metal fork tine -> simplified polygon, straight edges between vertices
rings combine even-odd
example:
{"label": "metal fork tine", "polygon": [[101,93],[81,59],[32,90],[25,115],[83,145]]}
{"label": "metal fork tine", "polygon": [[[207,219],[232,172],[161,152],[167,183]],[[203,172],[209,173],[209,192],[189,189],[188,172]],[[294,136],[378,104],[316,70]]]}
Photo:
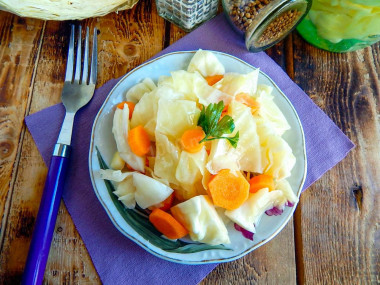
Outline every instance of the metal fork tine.
{"label": "metal fork tine", "polygon": [[94,28],[93,41],[92,49],[91,62],[91,71],[89,83],[92,84],[96,84],[97,74],[97,34],[97,30],[98,29]]}
{"label": "metal fork tine", "polygon": [[81,50],[82,46],[81,41],[81,34],[82,28],[83,27],[79,26],[79,32],[78,30],[79,36],[78,34],[77,49],[76,60],[75,73],[74,82],[79,83],[80,79],[81,71]]}
{"label": "metal fork tine", "polygon": [[88,76],[88,70],[89,60],[88,62],[89,56],[89,27],[87,27],[86,30],[85,46],[84,55],[83,69],[82,76],[82,84],[87,84]]}
{"label": "metal fork tine", "polygon": [[69,46],[69,50],[67,59],[66,70],[65,81],[67,81],[71,82],[73,78],[74,62],[74,46],[75,30],[75,26],[73,25],[71,25],[71,30]]}

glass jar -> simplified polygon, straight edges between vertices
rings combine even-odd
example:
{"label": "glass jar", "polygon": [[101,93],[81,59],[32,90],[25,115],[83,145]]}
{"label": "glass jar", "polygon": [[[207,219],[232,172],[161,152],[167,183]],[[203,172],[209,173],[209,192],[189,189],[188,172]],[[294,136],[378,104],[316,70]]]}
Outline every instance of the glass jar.
{"label": "glass jar", "polygon": [[298,31],[306,41],[320,48],[334,52],[347,52],[357,50],[373,44],[380,40],[380,0],[314,0],[310,12],[297,28]]}
{"label": "glass jar", "polygon": [[157,11],[160,16],[178,26],[187,32],[191,31],[204,22],[212,18],[216,15],[218,8],[218,0],[156,0]]}
{"label": "glass jar", "polygon": [[252,52],[256,52],[264,50],[272,46],[280,41],[294,29],[307,13],[310,9],[312,0],[222,0],[223,8],[226,16],[231,24],[237,32],[245,36],[245,43],[248,50]]}

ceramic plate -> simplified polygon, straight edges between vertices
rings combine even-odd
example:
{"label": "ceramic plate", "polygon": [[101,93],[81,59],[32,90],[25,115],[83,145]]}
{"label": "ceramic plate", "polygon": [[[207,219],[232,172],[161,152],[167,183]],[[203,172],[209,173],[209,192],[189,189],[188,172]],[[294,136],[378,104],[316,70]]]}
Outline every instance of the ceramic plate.
{"label": "ceramic plate", "polygon": [[[141,65],[125,75],[111,91],[97,115],[93,125],[89,156],[89,167],[91,179],[95,193],[116,228],[123,234],[151,253],[166,260],[187,264],[199,264],[231,261],[241,257],[264,244],[276,236],[286,224],[294,212],[295,207],[286,207],[282,215],[278,216],[268,216],[264,214],[256,230],[253,241],[244,238],[241,233],[235,230],[232,223],[227,226],[232,244],[224,246],[211,248],[201,244],[191,244],[188,240],[173,242],[159,236],[152,228],[144,226],[147,218],[137,213],[133,210],[126,210],[111,191],[110,184],[99,178],[97,173],[102,166],[99,155],[101,155],[106,163],[110,163],[112,156],[116,150],[116,146],[112,132],[112,122],[115,105],[124,100],[124,95],[127,90],[148,76],[156,82],[161,75],[170,75],[171,71],[182,69],[186,70],[189,62],[196,51],[187,51],[185,52],[176,52],[164,55]],[[265,84],[273,87],[274,100],[287,119],[291,127],[283,136],[292,149],[297,161],[288,180],[296,194],[299,198],[306,175],[306,162],[305,141],[302,126],[294,108],[288,99],[268,76],[260,71],[259,78],[259,84]],[[218,52],[213,52],[225,67],[227,72],[248,73],[256,68],[233,56]]]}

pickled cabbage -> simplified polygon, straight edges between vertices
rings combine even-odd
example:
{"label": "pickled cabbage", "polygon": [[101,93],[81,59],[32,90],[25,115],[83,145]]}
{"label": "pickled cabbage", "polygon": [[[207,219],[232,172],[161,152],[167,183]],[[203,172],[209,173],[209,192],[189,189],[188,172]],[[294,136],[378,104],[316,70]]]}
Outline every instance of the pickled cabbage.
{"label": "pickled cabbage", "polygon": [[228,232],[223,222],[217,213],[209,197],[204,195],[200,195],[192,198],[171,208],[171,212],[176,219],[189,230],[191,239],[195,241],[201,242],[213,245],[230,243]]}
{"label": "pickled cabbage", "polygon": [[192,72],[196,71],[200,73],[202,76],[207,77],[205,76],[221,75],[225,73],[225,69],[224,67],[213,53],[207,52],[209,51],[198,50],[192,58],[189,64],[187,71]]}
{"label": "pickled cabbage", "polygon": [[128,138],[129,126],[129,109],[127,104],[124,104],[124,108],[122,109],[117,108],[114,115],[112,132],[113,132],[117,147],[120,157],[134,169],[141,172],[144,172],[144,159],[134,154],[131,150],[127,142]]}
{"label": "pickled cabbage", "polygon": [[245,93],[251,96],[253,96],[256,92],[259,72],[259,68],[247,74],[229,73],[225,74],[223,79],[218,82],[214,87],[225,93],[226,93],[232,96],[235,96],[240,93]]}
{"label": "pickled cabbage", "polygon": [[225,215],[231,219],[234,222],[245,229],[253,233],[256,233],[255,227],[258,223],[262,215],[265,211],[270,209],[276,206],[283,206],[286,202],[286,198],[282,191],[278,190],[269,191],[267,188],[264,188],[255,193],[250,193],[248,198],[244,204],[237,209],[230,211],[225,211]]}
{"label": "pickled cabbage", "polygon": [[119,197],[118,200],[120,200],[128,209],[132,209],[135,208],[136,203],[135,196],[136,189],[133,183],[133,175],[129,175],[131,176],[128,176],[122,181],[117,185],[116,191],[112,192]]}
{"label": "pickled cabbage", "polygon": [[[207,51],[198,51],[191,60],[187,71],[183,70],[173,71],[170,76],[161,76],[156,85],[149,77],[126,92],[126,100],[135,102],[135,108],[130,121],[127,103],[122,110],[116,107],[113,124],[113,131],[117,147],[117,151],[111,165],[117,170],[100,170],[101,178],[113,181],[118,186],[114,193],[127,208],[131,209],[138,205],[144,209],[159,204],[174,192],[177,205],[171,208],[173,216],[186,227],[192,240],[214,245],[230,242],[224,222],[234,221],[236,228],[253,233],[262,214],[269,209],[269,214],[280,214],[286,205],[294,205],[298,200],[287,180],[296,161],[291,148],[281,136],[290,127],[285,117],[275,103],[271,87],[257,84],[259,69],[247,74],[227,73],[215,55]],[[275,181],[275,190],[262,189],[255,193],[250,193],[247,200],[238,209],[230,211],[220,208],[216,210],[208,193],[208,184],[213,176],[223,169],[229,169],[234,174],[247,177],[258,174],[265,174],[273,176]],[[141,125],[147,132],[151,141],[151,147],[146,157],[140,157],[133,154],[128,143],[129,123],[132,128]],[[204,144],[202,138],[197,137],[196,146],[201,143],[200,151],[191,153],[184,150],[182,145],[187,143],[182,137],[185,132],[198,127],[205,131],[207,140]],[[224,78],[210,87],[205,77],[224,74]],[[124,161],[140,172],[121,172],[124,168]],[[199,122],[201,109],[209,105],[208,111],[202,111],[202,120],[205,124]],[[222,111],[223,107],[221,103],[215,108],[211,103],[221,102],[229,106]],[[257,106],[250,105],[249,98],[257,102]],[[226,138],[234,137],[233,143]],[[230,115],[221,121],[220,117]],[[235,96],[244,93],[240,98]]]}
{"label": "pickled cabbage", "polygon": [[274,129],[279,136],[283,135],[286,131],[290,129],[290,127],[285,117],[279,108],[273,100],[273,96],[270,94],[272,88],[268,88],[268,86],[259,85],[256,94],[256,101],[259,103],[260,107],[256,115],[261,117],[271,124]]}
{"label": "pickled cabbage", "polygon": [[161,98],[166,99],[183,99],[183,95],[166,86],[161,86],[148,93],[145,93],[140,100],[136,105],[131,119],[131,127],[133,128],[139,125],[143,126],[147,132],[151,140],[151,141],[155,141],[155,134],[157,119],[158,106],[158,102]]}
{"label": "pickled cabbage", "polygon": [[104,169],[100,169],[99,172],[100,178],[102,179],[111,181],[116,182],[120,182],[122,181],[133,174],[133,172],[121,172],[120,170]]}
{"label": "pickled cabbage", "polygon": [[270,124],[265,121],[261,119],[256,119],[257,127],[257,131],[260,139],[261,153],[262,165],[263,169],[263,173],[270,175],[277,179],[282,179],[291,176],[291,171],[295,164],[296,160],[288,143],[272,129]]}
{"label": "pickled cabbage", "polygon": [[110,165],[111,168],[117,170],[122,170],[124,167],[125,163],[123,159],[120,156],[119,152],[115,152],[111,162]]}
{"label": "pickled cabbage", "polygon": [[234,121],[236,127],[235,132],[238,131],[240,135],[236,151],[238,154],[238,164],[241,170],[245,171],[258,173],[262,173],[261,155],[259,137],[257,133],[256,127],[256,123],[251,113],[251,109],[238,102],[235,101],[234,100],[230,106],[229,111]]}
{"label": "pickled cabbage", "polygon": [[161,133],[174,138],[180,138],[183,133],[188,129],[196,127],[198,120],[200,112],[199,108],[196,107],[196,102],[187,100],[168,100],[163,98],[159,100],[158,105],[157,119],[156,130]]}
{"label": "pickled cabbage", "polygon": [[204,147],[202,150],[197,153],[189,153],[185,151],[182,151],[179,160],[176,170],[175,176],[180,185],[181,186],[177,189],[178,195],[181,199],[179,200],[186,200],[200,194],[206,194],[202,184],[202,178],[205,173],[205,166],[207,159],[207,153]]}
{"label": "pickled cabbage", "polygon": [[133,175],[133,183],[136,189],[135,194],[135,199],[138,205],[143,209],[145,209],[151,206],[158,204],[163,201],[170,196],[173,191],[170,187],[150,177],[140,173],[135,172]]}
{"label": "pickled cabbage", "polygon": [[231,147],[231,146],[227,140],[222,139],[220,140],[214,140],[211,145],[211,149],[209,157],[206,166],[207,170],[213,175],[217,174],[220,170],[225,169],[229,169],[233,173],[240,171],[238,161],[240,156],[237,150]]}
{"label": "pickled cabbage", "polygon": [[142,82],[137,84],[131,88],[127,91],[125,96],[127,101],[137,103],[140,101],[144,94],[148,93],[156,89],[156,85],[154,83],[150,78],[145,78]]}
{"label": "pickled cabbage", "polygon": [[156,132],[156,157],[154,167],[154,174],[161,178],[167,179],[170,183],[177,185],[180,183],[177,180],[175,175],[177,167],[179,160],[180,152],[181,152],[179,147],[165,135],[159,132]]}
{"label": "pickled cabbage", "polygon": [[[204,77],[197,72],[190,73],[183,70],[179,70],[171,73],[172,77],[172,83],[171,87],[179,92],[184,94],[187,100],[197,101],[201,104],[206,106],[211,103],[215,103],[223,101],[226,106],[231,102],[232,96],[213,87],[208,85],[208,84]],[[169,82],[166,83],[169,84]]]}
{"label": "pickled cabbage", "polygon": [[298,202],[298,198],[294,193],[289,183],[286,179],[282,179],[276,181],[275,189],[280,190],[284,193],[283,194],[289,203],[294,204]]}
{"label": "pickled cabbage", "polygon": [[380,36],[380,2],[377,0],[333,0],[314,0],[313,4],[308,16],[316,27],[320,36],[334,43],[337,43],[345,39],[353,39],[364,40],[369,37],[374,36]]}

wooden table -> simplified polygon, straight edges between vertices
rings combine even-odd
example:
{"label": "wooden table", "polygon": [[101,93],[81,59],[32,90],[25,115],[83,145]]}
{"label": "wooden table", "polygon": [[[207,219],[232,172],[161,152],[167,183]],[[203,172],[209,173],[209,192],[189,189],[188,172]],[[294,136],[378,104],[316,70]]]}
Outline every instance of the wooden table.
{"label": "wooden table", "polygon": [[[204,279],[203,284],[379,284],[380,280],[380,206],[380,44],[357,52],[342,54],[329,53],[315,48],[306,43],[294,32],[285,40],[267,52],[309,95],[357,146],[342,162],[326,174],[303,194],[294,217],[277,237],[257,250],[236,261],[220,265]],[[56,22],[22,18],[5,12],[0,12],[0,249],[0,284],[16,284],[20,281],[43,188],[47,170],[30,134],[23,123],[24,117],[59,102],[64,76],[70,22]],[[132,10],[83,21],[84,26],[96,27],[100,30],[98,86],[129,71],[185,35],[183,31],[165,21],[157,15],[154,0],[142,1]],[[85,247],[63,203],[60,208],[44,280],[49,284],[96,284],[100,281]]]}

